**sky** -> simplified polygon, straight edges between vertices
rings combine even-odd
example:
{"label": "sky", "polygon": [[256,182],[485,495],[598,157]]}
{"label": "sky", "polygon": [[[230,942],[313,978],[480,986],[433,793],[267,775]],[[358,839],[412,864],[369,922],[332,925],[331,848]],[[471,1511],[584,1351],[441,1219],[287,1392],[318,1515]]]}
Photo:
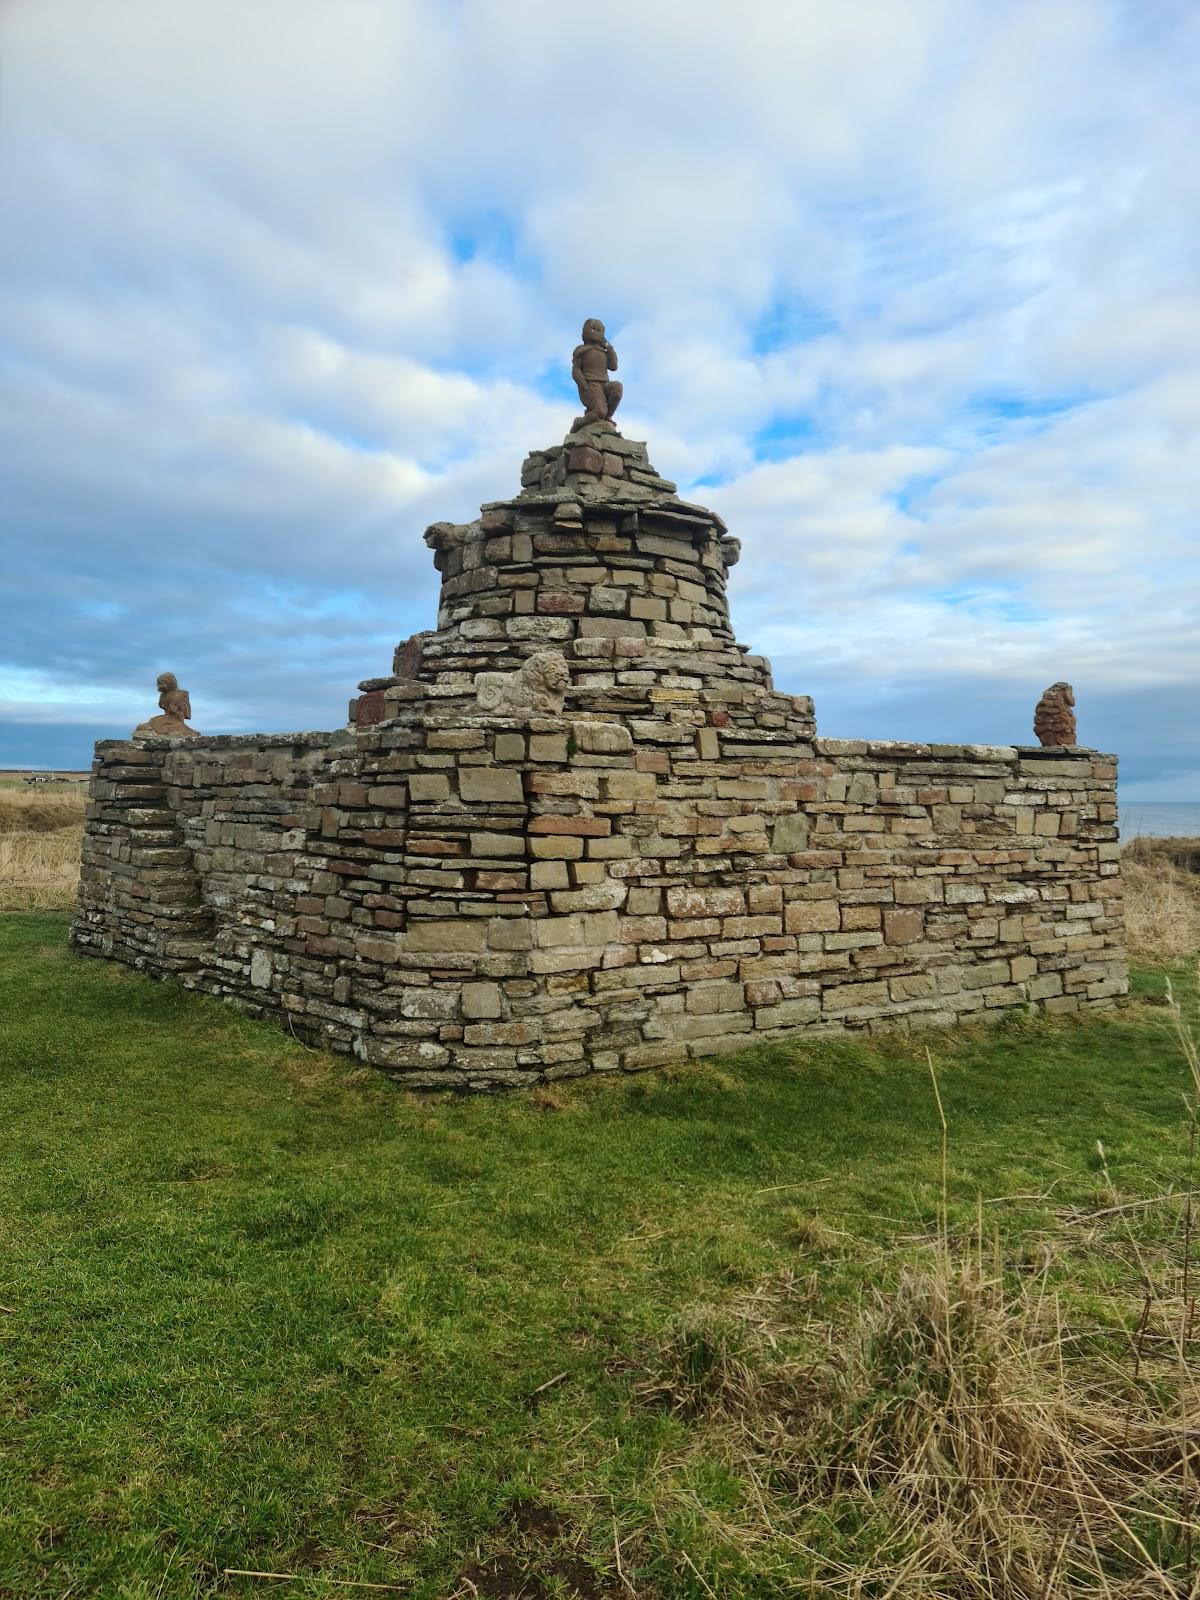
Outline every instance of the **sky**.
{"label": "sky", "polygon": [[599,8],[515,0],[0,0],[0,765],[86,766],[94,738],[121,736],[156,709],[154,677],[175,670],[204,732],[336,728],[360,678],[387,673],[395,641],[435,623],[437,581],[421,532],[516,492],[523,455],[560,439],[577,409],[568,363],[584,317],[601,316],[620,355],[621,427],[688,496],[720,511],[744,547],[729,593],[738,638],[773,661],[777,687],[811,695],[825,736],[1030,743],[1033,704],[1052,680],[1075,684],[1081,742],[1120,754],[1125,798],[1200,801],[1200,162],[1200,5],[1181,0],[608,0]]}

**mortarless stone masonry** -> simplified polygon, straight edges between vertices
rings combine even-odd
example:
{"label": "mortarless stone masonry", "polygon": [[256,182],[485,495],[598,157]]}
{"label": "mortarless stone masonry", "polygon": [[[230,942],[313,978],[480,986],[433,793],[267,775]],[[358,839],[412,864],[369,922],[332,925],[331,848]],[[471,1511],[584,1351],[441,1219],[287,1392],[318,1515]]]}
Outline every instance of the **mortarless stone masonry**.
{"label": "mortarless stone masonry", "polygon": [[[712,511],[683,502],[649,464],[644,447],[598,421],[526,460],[518,497],[486,506],[477,522],[427,530],[443,580],[438,627],[397,650],[397,675],[365,681],[346,731],[275,736],[105,741],[97,745],[73,944],[280,1019],[300,1037],[357,1055],[419,1087],[501,1088],[598,1070],[641,1069],[765,1040],[852,1028],[942,1023],[1029,1003],[1055,1013],[1108,1004],[1125,991],[1114,758],[1085,749],[925,745],[817,739],[811,701],[773,691],[768,663],[734,641],[724,591],[739,546]],[[546,652],[564,658],[570,681],[562,714],[480,712],[475,674],[515,673]]]}

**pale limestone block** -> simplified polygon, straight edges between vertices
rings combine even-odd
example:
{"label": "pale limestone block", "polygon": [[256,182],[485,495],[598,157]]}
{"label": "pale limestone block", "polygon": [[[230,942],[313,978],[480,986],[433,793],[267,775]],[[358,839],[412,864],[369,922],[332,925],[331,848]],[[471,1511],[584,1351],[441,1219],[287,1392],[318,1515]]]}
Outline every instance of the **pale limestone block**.
{"label": "pale limestone block", "polygon": [[629,751],[632,746],[632,737],[628,729],[620,724],[579,720],[572,723],[572,733],[578,750],[586,753],[599,754],[619,754]]}
{"label": "pale limestone block", "polygon": [[464,803],[524,803],[524,795],[521,774],[512,770],[481,767],[461,767],[458,776],[459,794]]}
{"label": "pale limestone block", "polygon": [[424,951],[477,952],[484,949],[485,931],[482,923],[456,919],[413,918],[403,938],[403,948],[410,952]]}

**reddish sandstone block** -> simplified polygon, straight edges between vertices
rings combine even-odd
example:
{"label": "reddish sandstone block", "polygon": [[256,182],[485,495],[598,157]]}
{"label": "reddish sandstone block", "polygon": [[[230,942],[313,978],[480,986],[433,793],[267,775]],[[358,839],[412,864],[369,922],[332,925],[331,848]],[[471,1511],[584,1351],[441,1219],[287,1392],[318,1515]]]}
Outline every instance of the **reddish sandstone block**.
{"label": "reddish sandstone block", "polygon": [[733,959],[701,958],[681,963],[680,975],[683,980],[689,982],[699,980],[732,977],[738,972],[738,962]]}
{"label": "reddish sandstone block", "polygon": [[781,887],[777,885],[752,885],[747,891],[747,908],[750,913],[754,914],[781,913],[783,900]]}
{"label": "reddish sandstone block", "polygon": [[376,725],[384,720],[386,713],[386,704],[383,690],[374,690],[359,696],[355,703],[355,727],[363,728]]}
{"label": "reddish sandstone block", "polygon": [[890,945],[903,945],[919,941],[924,936],[924,918],[922,912],[915,908],[885,910],[883,916],[884,934],[885,942]]}
{"label": "reddish sandstone block", "polygon": [[837,900],[793,901],[785,907],[785,928],[788,933],[832,932],[840,929],[840,908]]}
{"label": "reddish sandstone block", "polygon": [[668,909],[673,917],[694,918],[733,916],[745,911],[745,894],[741,889],[720,887],[705,889],[682,887],[673,887],[667,890]]}
{"label": "reddish sandstone block", "polygon": [[542,590],[537,595],[536,608],[539,613],[554,615],[568,615],[582,613],[584,606],[583,596],[564,591]]}
{"label": "reddish sandstone block", "polygon": [[611,831],[611,821],[606,817],[565,816],[545,815],[533,819],[528,826],[530,834],[568,836],[581,838],[607,836]]}
{"label": "reddish sandstone block", "polygon": [[577,445],[567,451],[567,472],[581,472],[598,475],[604,471],[604,458],[601,452],[589,446]]}

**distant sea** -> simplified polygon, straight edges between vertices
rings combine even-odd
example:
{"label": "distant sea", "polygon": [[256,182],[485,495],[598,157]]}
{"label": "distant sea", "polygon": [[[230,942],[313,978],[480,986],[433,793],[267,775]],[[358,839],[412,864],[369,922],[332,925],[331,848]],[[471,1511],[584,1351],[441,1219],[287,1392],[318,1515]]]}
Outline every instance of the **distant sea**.
{"label": "distant sea", "polygon": [[1122,841],[1140,836],[1200,838],[1200,803],[1137,802],[1119,804],[1119,827]]}

